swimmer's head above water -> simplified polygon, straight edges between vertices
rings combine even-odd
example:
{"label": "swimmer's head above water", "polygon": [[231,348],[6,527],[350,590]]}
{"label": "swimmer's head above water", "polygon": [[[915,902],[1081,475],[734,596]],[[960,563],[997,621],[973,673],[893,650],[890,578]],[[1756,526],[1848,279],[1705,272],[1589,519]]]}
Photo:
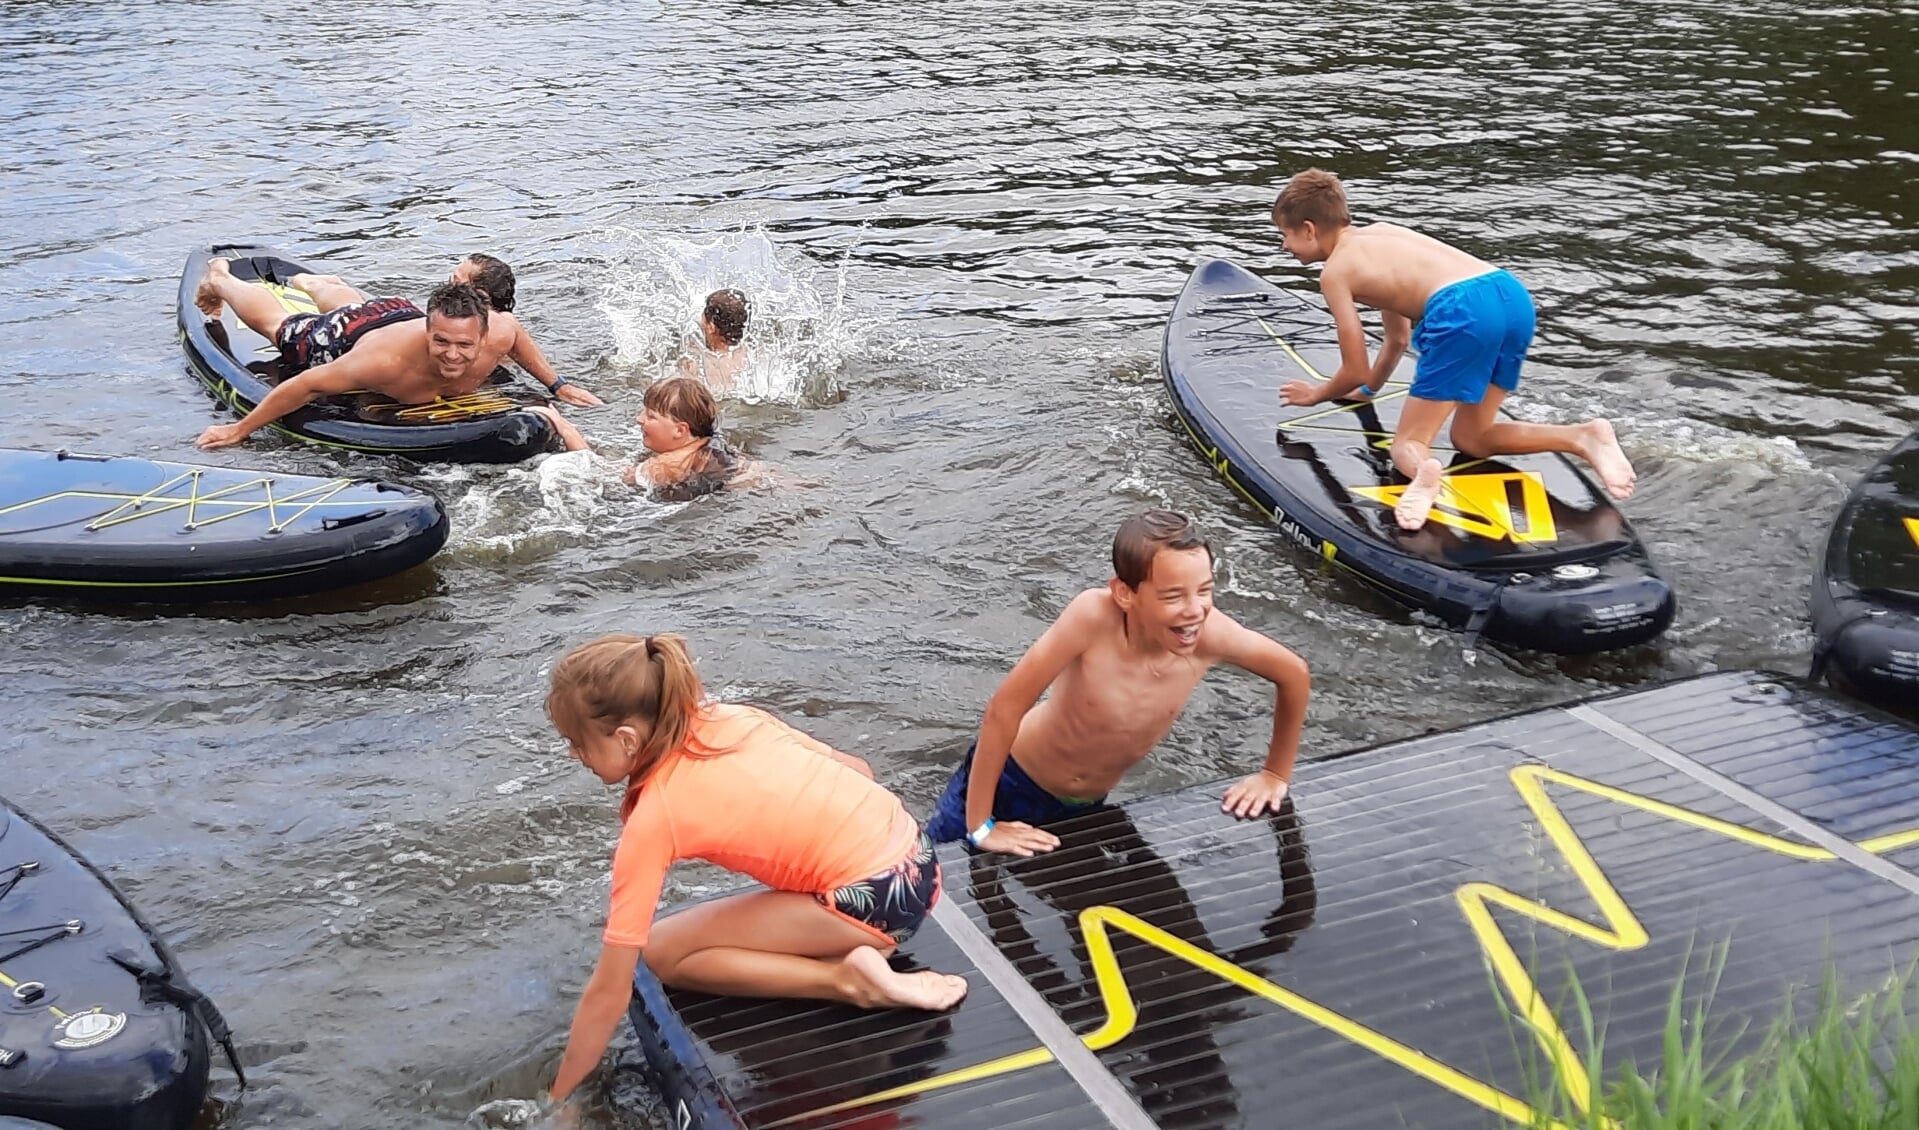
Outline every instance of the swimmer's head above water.
{"label": "swimmer's head above water", "polygon": [[693,716],[705,695],[682,636],[663,633],[647,636],[618,634],[605,636],[573,648],[553,666],[545,708],[560,736],[568,742],[571,754],[607,784],[643,780],[665,755],[685,744]]}
{"label": "swimmer's head above water", "polygon": [[496,257],[482,253],[475,253],[463,258],[455,267],[448,281],[455,283],[465,283],[480,291],[488,300],[493,310],[501,312],[513,312],[515,304],[515,276],[510,266]]}
{"label": "swimmer's head above water", "polygon": [[743,292],[729,288],[715,291],[707,296],[700,318],[700,325],[707,348],[716,352],[738,347],[743,341],[749,314],[749,303]]}
{"label": "swimmer's head above water", "polygon": [[1187,516],[1167,510],[1151,510],[1127,520],[1115,536],[1112,551],[1114,577],[1109,584],[1113,600],[1126,616],[1130,633],[1138,642],[1180,654],[1191,654],[1198,646],[1201,627],[1213,609],[1213,552],[1202,531]]}
{"label": "swimmer's head above water", "polygon": [[684,377],[674,377],[657,381],[648,387],[643,395],[643,411],[639,419],[643,439],[648,449],[657,453],[670,451],[712,438],[717,424],[718,404],[710,390],[700,381]]}

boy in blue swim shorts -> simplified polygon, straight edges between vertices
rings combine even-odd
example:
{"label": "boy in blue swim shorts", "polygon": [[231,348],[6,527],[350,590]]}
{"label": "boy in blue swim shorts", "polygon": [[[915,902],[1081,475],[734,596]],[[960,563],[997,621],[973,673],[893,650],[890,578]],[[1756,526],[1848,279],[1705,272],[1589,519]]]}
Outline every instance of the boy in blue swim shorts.
{"label": "boy in blue swim shorts", "polygon": [[[1394,467],[1411,480],[1394,510],[1401,529],[1420,529],[1442,487],[1443,467],[1430,450],[1440,428],[1450,419],[1452,447],[1475,458],[1554,451],[1585,457],[1614,499],[1630,497],[1636,476],[1608,421],[1598,418],[1574,425],[1544,425],[1499,419],[1498,407],[1515,387],[1534,332],[1535,312],[1531,296],[1517,278],[1443,242],[1390,223],[1352,224],[1342,183],[1327,171],[1312,168],[1291,178],[1275,202],[1271,218],[1283,235],[1285,248],[1303,263],[1322,263],[1321,288],[1338,330],[1341,367],[1326,381],[1293,380],[1282,387],[1281,398],[1290,405],[1307,405],[1380,393],[1409,344],[1419,351],[1416,374],[1390,448]],[[1381,310],[1385,341],[1371,361],[1357,307],[1362,304]]]}
{"label": "boy in blue swim shorts", "polygon": [[924,830],[935,843],[964,839],[978,849],[1026,856],[1056,848],[1060,839],[1042,825],[1089,811],[1166,737],[1200,680],[1217,663],[1235,666],[1269,680],[1276,688],[1274,722],[1263,768],[1225,789],[1222,811],[1242,820],[1280,809],[1290,785],[1310,692],[1307,664],[1286,647],[1237,623],[1213,607],[1213,555],[1209,544],[1189,518],[1171,511],[1148,511],[1124,522],[1112,543],[1113,577],[1106,586],[1079,593],[1020,659],[988,703],[976,744],[953,774]]}

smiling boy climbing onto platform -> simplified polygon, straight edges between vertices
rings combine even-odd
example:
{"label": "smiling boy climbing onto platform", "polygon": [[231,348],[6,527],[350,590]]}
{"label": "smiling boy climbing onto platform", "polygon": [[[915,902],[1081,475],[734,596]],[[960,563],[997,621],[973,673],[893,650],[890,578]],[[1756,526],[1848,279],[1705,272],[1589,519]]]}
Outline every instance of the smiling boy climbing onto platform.
{"label": "smiling boy climbing onto platform", "polygon": [[1295,653],[1213,609],[1213,555],[1208,543],[1190,518],[1158,509],[1125,521],[1113,542],[1114,576],[1106,587],[1081,592],[1021,658],[989,702],[975,746],[953,774],[926,828],[935,842],[964,839],[981,850],[1027,855],[1057,847],[1059,837],[1036,826],[1089,810],[1166,737],[1200,680],[1215,663],[1229,663],[1271,681],[1277,689],[1273,729],[1264,768],[1227,789],[1221,808],[1239,819],[1279,810],[1290,784],[1310,692],[1309,668]]}
{"label": "smiling boy climbing onto platform", "polygon": [[[1414,531],[1423,525],[1442,488],[1444,469],[1430,448],[1449,416],[1454,448],[1475,458],[1544,452],[1576,453],[1590,463],[1613,498],[1626,499],[1633,491],[1635,474],[1608,421],[1596,418],[1577,425],[1543,425],[1498,419],[1499,404],[1514,390],[1535,329],[1535,309],[1530,294],[1517,278],[1441,241],[1390,223],[1352,226],[1343,185],[1332,173],[1310,168],[1290,179],[1273,206],[1272,223],[1282,231],[1285,248],[1303,263],[1324,263],[1320,286],[1338,330],[1341,364],[1324,383],[1298,379],[1284,384],[1279,395],[1287,404],[1306,405],[1380,393],[1410,343],[1419,353],[1418,367],[1390,447],[1393,466],[1410,480],[1394,510],[1399,527]],[[1358,304],[1381,310],[1385,340],[1376,359],[1369,362]]]}

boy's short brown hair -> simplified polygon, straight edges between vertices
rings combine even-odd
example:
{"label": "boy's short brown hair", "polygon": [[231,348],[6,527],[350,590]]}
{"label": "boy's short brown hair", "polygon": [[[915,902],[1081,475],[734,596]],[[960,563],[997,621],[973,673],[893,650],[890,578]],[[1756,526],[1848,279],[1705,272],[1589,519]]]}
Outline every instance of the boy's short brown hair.
{"label": "boy's short brown hair", "polygon": [[1277,197],[1272,212],[1273,223],[1282,229],[1294,229],[1310,221],[1319,231],[1350,225],[1351,219],[1343,186],[1335,174],[1316,168],[1310,168],[1292,177]]}
{"label": "boy's short brown hair", "polygon": [[1120,528],[1113,541],[1112,556],[1115,576],[1129,588],[1136,590],[1150,575],[1153,561],[1162,549],[1181,551],[1202,548],[1206,550],[1209,560],[1213,560],[1212,548],[1200,528],[1186,515],[1167,510],[1150,510],[1127,520]]}
{"label": "boy's short brown hair", "polygon": [[646,409],[686,424],[692,436],[704,438],[713,436],[718,415],[718,405],[710,390],[700,380],[684,377],[674,377],[654,382],[643,393],[643,404]]}

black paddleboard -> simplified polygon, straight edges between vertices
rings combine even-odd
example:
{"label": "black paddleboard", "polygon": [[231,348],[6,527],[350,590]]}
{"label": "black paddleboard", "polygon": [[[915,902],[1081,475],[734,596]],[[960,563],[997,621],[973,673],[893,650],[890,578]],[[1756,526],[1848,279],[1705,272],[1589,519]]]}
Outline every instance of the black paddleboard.
{"label": "black paddleboard", "polygon": [[386,576],[424,562],[441,548],[449,533],[441,500],[426,491],[382,481],[283,474],[124,458],[0,449],[0,592],[50,593],[99,599],[199,601],[260,598],[316,592]]}
{"label": "black paddleboard", "polygon": [[1919,434],[1901,441],[1860,479],[1832,525],[1812,592],[1816,674],[1822,670],[1835,684],[1871,700],[1911,711],[1919,707],[1919,528]]}
{"label": "black paddleboard", "polygon": [[1323,380],[1340,365],[1331,315],[1316,301],[1273,285],[1231,263],[1214,259],[1198,266],[1179,297],[1165,335],[1161,367],[1175,410],[1199,451],[1222,477],[1277,524],[1288,540],[1413,608],[1426,610],[1450,625],[1519,646],[1569,655],[1629,647],[1652,639],[1669,627],[1675,612],[1674,594],[1624,517],[1597,485],[1564,456],[1540,455],[1474,459],[1441,447],[1434,453],[1449,466],[1440,500],[1422,530],[1401,531],[1391,511],[1405,484],[1390,465],[1388,447],[1416,360],[1409,354],[1376,399],[1294,407],[1279,400],[1280,386],[1296,378]]}
{"label": "black paddleboard", "polygon": [[[546,400],[531,394],[502,369],[473,394],[420,405],[403,405],[372,392],[322,398],[282,418],[271,427],[309,443],[378,454],[401,455],[424,461],[513,463],[554,447],[556,440],[549,421],[522,408]],[[214,397],[243,415],[257,406],[284,376],[278,348],[237,321],[229,308],[219,320],[209,320],[193,302],[211,257],[229,258],[232,275],[270,291],[290,313],[311,313],[316,309],[309,296],[286,285],[292,276],[317,270],[258,245],[223,245],[194,251],[185,264],[178,293],[178,324],[190,367]]]}
{"label": "black paddleboard", "polygon": [[0,799],[0,995],[0,1126],[12,1118],[49,1123],[67,1130],[185,1130],[196,1122],[208,1089],[210,1043],[231,1044],[223,1019],[184,977],[166,946],[109,882],[55,836]]}

